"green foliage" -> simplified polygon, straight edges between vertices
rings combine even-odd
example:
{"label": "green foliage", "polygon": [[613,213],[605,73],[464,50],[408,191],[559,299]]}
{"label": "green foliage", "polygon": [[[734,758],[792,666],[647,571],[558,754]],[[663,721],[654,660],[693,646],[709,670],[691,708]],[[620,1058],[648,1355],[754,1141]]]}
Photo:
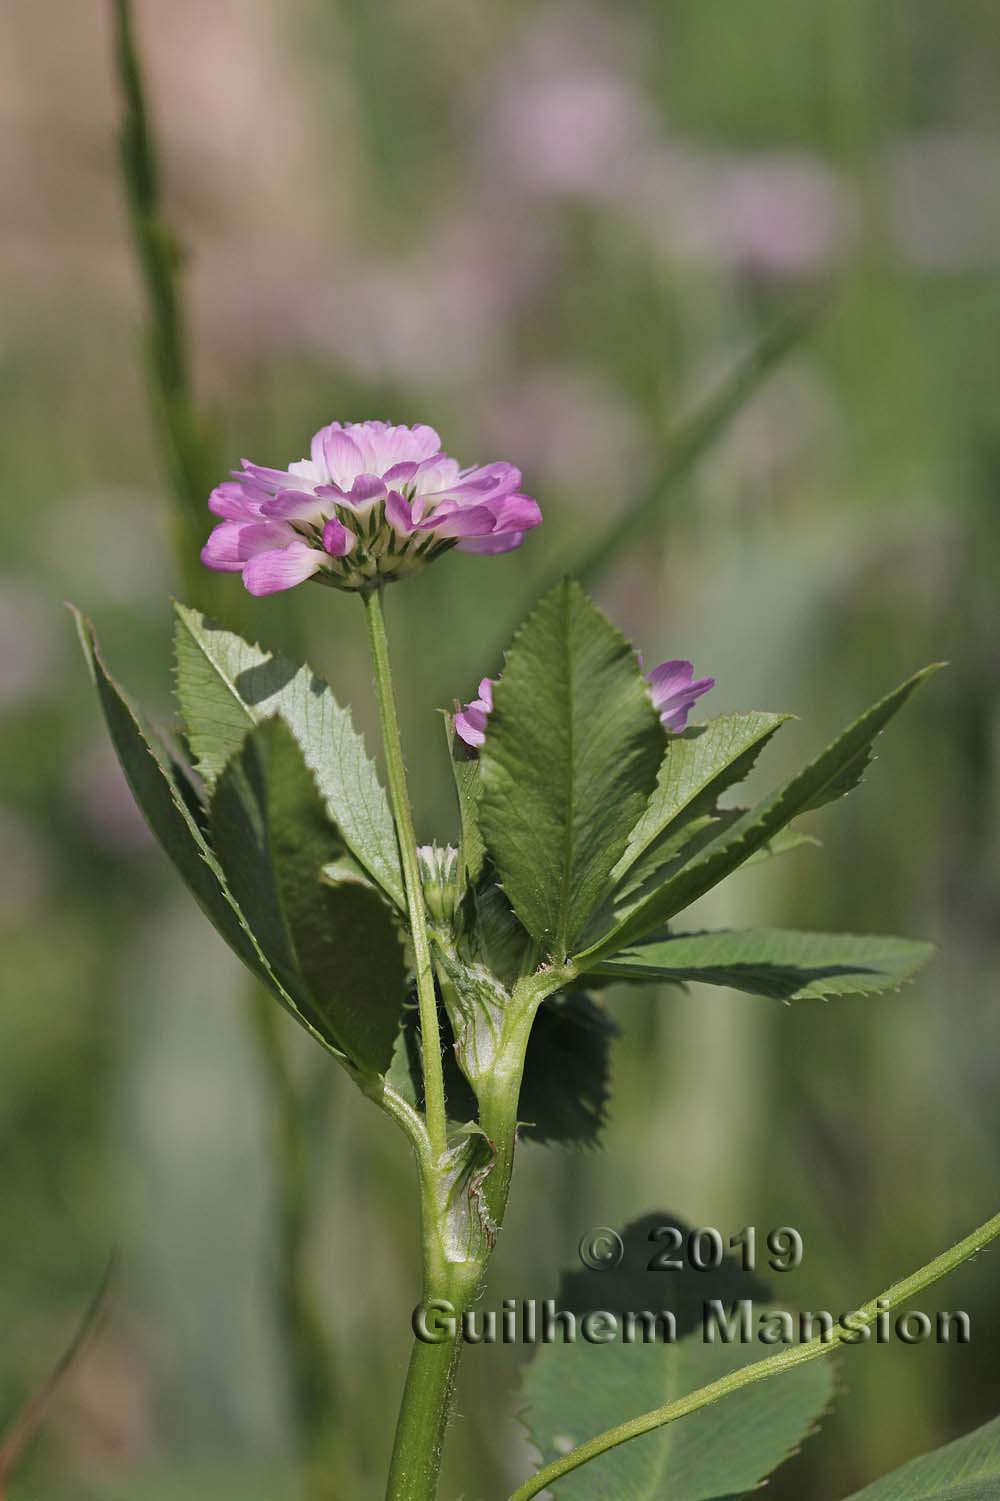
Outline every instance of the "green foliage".
{"label": "green foliage", "polygon": [[276,717],[251,730],[217,782],[211,805],[211,838],[230,887],[272,969],[312,1025],[365,1072],[382,1072],[389,1066],[405,995],[405,973],[397,933],[385,901],[373,888],[352,880],[335,886],[319,879],[322,870],[342,857],[343,841],[328,815],[294,734],[282,720]]}
{"label": "green foliage", "polygon": [[764,713],[723,715],[703,725],[695,726],[669,740],[653,794],[630,835],[626,850],[613,873],[621,900],[656,876],[695,832],[712,826],[718,816],[717,802],[722,793],[747,777],[763,747],[790,716]]}
{"label": "green foliage", "polygon": [[664,736],[632,648],[572,581],[564,581],[546,595],[516,636],[494,696],[495,704],[481,758],[480,823],[483,837],[515,912],[545,952],[560,960],[571,950],[608,888],[610,876],[654,786],[664,747]]}
{"label": "green foliage", "polygon": [[232,949],[256,975],[277,990],[282,1000],[293,1010],[295,1005],[285,996],[271,974],[227,886],[220,867],[178,783],[167,752],[145,725],[107,670],[101,657],[92,624],[74,609],[79,636],[96,687],[110,737],[129,786],[152,831],[204,912]]}
{"label": "green foliage", "polygon": [[840,797],[857,785],[871,756],[873,743],[883,728],[936,666],[930,666],[914,675],[867,711],[807,767],[714,836],[691,859],[687,859],[665,881],[631,908],[618,924],[585,951],[578,963],[587,969],[660,926],[704,894],[773,840],[797,815]]}
{"label": "green foliage", "polygon": [[276,719],[252,731],[220,772],[210,810],[198,808],[194,787],[181,781],[182,770],[144,725],[102,664],[92,627],[77,614],[80,638],[93,675],[112,742],[129,784],[153,831],[206,915],[237,955],[316,1039],[365,1073],[388,1067],[405,991],[403,961],[393,921],[380,895],[356,881],[332,886],[320,880],[321,865],[343,857],[343,841],[330,821],[302,754],[289,729]]}
{"label": "green foliage", "polygon": [[338,705],[329,687],[307,667],[298,667],[280,656],[267,653],[208,621],[197,612],[178,604],[175,636],[177,692],[197,768],[210,787],[253,727],[278,714],[293,731],[331,817],[352,854],[398,907],[405,909],[398,845],[388,800],[360,736],[355,732],[349,712]]}
{"label": "green foliage", "polygon": [[790,1001],[853,994],[872,994],[895,989],[910,979],[933,952],[933,945],[891,937],[836,935],[761,929],[742,932],[729,930],[673,935],[621,951],[598,966],[600,975],[643,981],[697,981]]}
{"label": "green foliage", "polygon": [[[765,1382],[735,1393],[722,1402],[608,1451],[555,1483],[552,1489],[559,1501],[663,1501],[727,1501],[750,1491],[799,1448],[831,1403],[833,1382],[832,1361],[815,1361],[775,1382]],[[753,1361],[756,1351],[745,1345],[708,1344],[696,1333],[672,1345],[611,1343],[544,1346],[527,1369],[522,1392],[530,1408],[524,1420],[546,1463],[619,1422],[683,1396]]]}
{"label": "green foliage", "polygon": [[1000,1491],[1000,1418],[995,1418],[980,1428],[929,1454],[916,1458],[853,1495],[848,1501],[994,1501]]}
{"label": "green foliage", "polygon": [[486,856],[486,852],[479,826],[480,765],[478,760],[455,733],[452,718],[446,717],[448,751],[455,784],[460,816],[461,840],[459,850],[459,870],[462,884],[474,886],[481,875]]}
{"label": "green foliage", "polygon": [[619,1029],[603,1005],[580,991],[547,999],[537,1013],[528,1045],[518,1107],[520,1136],[540,1143],[582,1147],[596,1146],[603,1128],[610,1089],[610,1051]]}
{"label": "green foliage", "polygon": [[[518,1106],[519,1137],[536,1143],[581,1148],[596,1146],[604,1125],[610,1080],[610,1051],[619,1029],[602,1004],[579,992],[546,1000],[539,1009],[528,1044]],[[416,1007],[407,1007],[387,1079],[406,1100],[421,1109],[424,1101]],[[442,1008],[439,1016],[449,1119],[457,1126],[476,1118],[476,1098],[455,1057],[455,1039],[448,1016]]]}

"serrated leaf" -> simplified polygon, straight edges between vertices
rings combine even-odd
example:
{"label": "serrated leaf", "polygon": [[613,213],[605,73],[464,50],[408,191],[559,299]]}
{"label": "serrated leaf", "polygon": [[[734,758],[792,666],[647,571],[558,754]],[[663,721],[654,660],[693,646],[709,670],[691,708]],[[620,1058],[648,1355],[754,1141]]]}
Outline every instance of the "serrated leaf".
{"label": "serrated leaf", "polygon": [[666,741],[632,648],[572,581],[565,581],[545,596],[516,636],[497,687],[481,758],[480,829],[512,906],[531,935],[557,960],[567,954],[608,890],[609,878],[653,788]]}
{"label": "serrated leaf", "polygon": [[406,908],[395,828],[386,795],[349,712],[338,705],[329,686],[307,667],[299,667],[275,654],[268,653],[208,621],[196,611],[178,604],[175,636],[177,691],[197,769],[211,788],[250,730],[277,714],[291,727],[330,815],[352,853],[401,911]]}
{"label": "serrated leaf", "polygon": [[697,854],[627,913],[623,920],[579,957],[582,968],[589,968],[663,924],[725,878],[771,840],[800,813],[850,789],[844,776],[853,776],[861,756],[867,756],[876,737],[914,691],[941,664],[935,664],[920,671],[867,711],[819,756],[803,770],[724,829]]}
{"label": "serrated leaf", "polygon": [[[558,1501],[705,1501],[732,1501],[750,1491],[796,1451],[814,1429],[833,1398],[832,1360],[817,1360],[780,1377],[733,1393],[725,1400],[630,1441],[583,1465],[550,1487]],[[546,1463],[614,1425],[690,1393],[761,1357],[750,1345],[707,1344],[698,1333],[670,1345],[615,1342],[596,1347],[585,1342],[544,1346],[529,1366],[522,1387],[530,1411],[524,1421]]]}
{"label": "serrated leaf", "polygon": [[724,715],[669,739],[654,790],[643,813],[630,835],[626,849],[612,876],[624,893],[641,885],[674,855],[685,830],[715,813],[719,796],[747,776],[764,746],[790,716],[759,712]]}
{"label": "serrated leaf", "polygon": [[730,930],[675,935],[629,948],[598,965],[600,975],[644,981],[696,981],[790,1001],[853,994],[872,994],[895,989],[911,978],[933,953],[933,945],[898,938],[826,934],[762,929],[742,932]]}
{"label": "serrated leaf", "polygon": [[404,964],[397,934],[381,895],[358,882],[333,886],[320,879],[322,870],[342,856],[343,841],[331,822],[298,742],[283,719],[275,717],[252,729],[216,783],[210,813],[212,843],[228,883],[273,971],[312,1025],[364,1072],[382,1072],[389,1066],[406,992]]}
{"label": "serrated leaf", "polygon": [[190,805],[191,789],[183,789],[175,778],[173,760],[145,725],[102,662],[93,625],[74,609],[79,636],[99,697],[109,734],[128,784],[153,833],[203,911],[233,951],[299,1021],[309,1026],[294,1002],[276,978],[250,932],[240,908],[229,889],[222,870]]}
{"label": "serrated leaf", "polygon": [[620,1030],[604,1006],[582,992],[549,998],[539,1008],[530,1035],[518,1108],[519,1136],[543,1144],[583,1147],[596,1146],[603,1128],[610,1089],[611,1047]]}
{"label": "serrated leaf", "polygon": [[853,1495],[847,1501],[995,1501],[1000,1494],[1000,1418],[995,1418],[980,1428],[930,1453],[912,1460]]}
{"label": "serrated leaf", "polygon": [[[575,1344],[541,1344],[522,1376],[522,1393],[528,1410],[521,1418],[546,1463],[623,1421],[664,1405],[762,1357],[751,1343],[707,1343],[704,1326],[706,1303],[717,1299],[727,1314],[738,1299],[749,1303],[754,1317],[767,1311],[765,1286],[728,1256],[713,1270],[697,1271],[680,1252],[681,1268],[667,1271],[657,1264],[674,1243],[662,1239],[666,1230],[677,1230],[677,1246],[686,1246],[691,1228],[670,1214],[652,1213],[621,1230],[622,1262],[609,1270],[574,1270],[562,1276],[554,1305],[580,1316],[610,1313],[616,1318],[618,1339],[602,1344],[589,1343],[579,1334]],[[733,1501],[755,1487],[803,1443],[831,1402],[834,1362],[822,1360],[730,1395],[723,1401],[617,1447],[551,1484],[558,1501]],[[642,1323],[633,1344],[623,1340],[624,1315],[671,1311],[675,1338],[642,1343]]]}

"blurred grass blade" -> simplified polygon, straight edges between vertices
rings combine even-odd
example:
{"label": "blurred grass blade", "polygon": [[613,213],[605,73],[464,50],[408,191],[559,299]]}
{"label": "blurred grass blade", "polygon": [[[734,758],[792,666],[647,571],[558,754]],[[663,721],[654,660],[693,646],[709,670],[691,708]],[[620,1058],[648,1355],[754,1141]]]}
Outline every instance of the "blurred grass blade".
{"label": "blurred grass blade", "polygon": [[181,567],[195,597],[204,596],[207,585],[197,554],[208,523],[203,506],[216,474],[208,425],[197,409],[192,396],[185,320],[180,285],[181,253],[164,211],[160,171],[146,101],[129,0],[113,0],[115,61],[123,108],[120,148],[123,180],[135,246],[148,304],[147,354],[150,394],[176,504],[177,544]]}
{"label": "blurred grass blade", "polygon": [[113,1257],[109,1262],[100,1283],[73,1336],[39,1390],[26,1401],[0,1437],[0,1501],[5,1501],[13,1475],[25,1451],[36,1435],[62,1385],[98,1329],[106,1310],[115,1265]]}
{"label": "blurred grass blade", "polygon": [[777,367],[809,335],[820,315],[820,305],[811,303],[778,323],[742,358],[704,402],[668,438],[665,461],[651,483],[622,514],[614,519],[596,542],[568,569],[586,588],[594,588],[622,552],[633,545],[654,522],[664,500],[704,456]]}
{"label": "blurred grass blade", "polygon": [[[196,604],[237,627],[242,613],[241,593],[205,570],[199,559],[209,520],[204,502],[224,467],[216,457],[212,429],[193,397],[181,281],[181,254],[163,205],[160,171],[129,0],[113,0],[114,61],[123,107],[120,153],[124,190],[148,305],[147,377],[150,399],[174,501],[174,546],[186,595]],[[277,1228],[280,1252],[274,1278],[275,1301],[289,1361],[296,1425],[309,1461],[306,1493],[319,1499],[328,1493],[316,1457],[327,1447],[331,1412],[337,1402],[332,1348],[310,1289],[303,1255],[313,1215],[304,1112],[283,1037],[272,1022],[270,997],[254,986],[247,1017],[273,1108],[272,1129]]]}

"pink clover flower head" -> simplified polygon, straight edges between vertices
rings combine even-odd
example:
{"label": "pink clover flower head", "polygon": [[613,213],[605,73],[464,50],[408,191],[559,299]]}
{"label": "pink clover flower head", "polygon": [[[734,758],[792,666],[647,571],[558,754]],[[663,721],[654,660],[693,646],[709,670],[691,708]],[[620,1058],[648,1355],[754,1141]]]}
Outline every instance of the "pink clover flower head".
{"label": "pink clover flower head", "polygon": [[715,686],[715,679],[710,677],[695,679],[692,662],[683,660],[670,660],[659,665],[647,675],[654,707],[659,715],[662,725],[668,732],[679,733],[686,728],[689,714],[698,698]]}
{"label": "pink clover flower head", "polygon": [[209,569],[241,573],[245,586],[252,595],[276,593],[312,578],[333,587],[358,591],[405,576],[454,547],[467,552],[498,554],[515,549],[542,518],[537,502],[521,492],[521,472],[505,461],[464,468],[442,450],[438,434],[427,425],[401,426],[370,420],[359,424],[333,422],[313,436],[310,458],[291,463],[286,470],[274,470],[243,461],[242,469],[212,491],[208,507],[220,520],[202,550],[202,560]]}
{"label": "pink clover flower head", "polygon": [[467,704],[454,718],[455,732],[466,745],[476,750],[485,742],[485,734],[488,717],[493,707],[493,680],[485,678],[480,681],[478,692],[480,696]]}
{"label": "pink clover flower head", "polygon": [[[669,660],[646,675],[653,704],[667,732],[678,733],[686,728],[689,714],[697,700],[715,686],[715,679],[710,677],[695,679],[693,665],[685,660]],[[455,732],[468,747],[476,751],[485,743],[488,717],[493,707],[494,680],[483,678],[479,685],[479,696],[464,706],[454,717]]]}

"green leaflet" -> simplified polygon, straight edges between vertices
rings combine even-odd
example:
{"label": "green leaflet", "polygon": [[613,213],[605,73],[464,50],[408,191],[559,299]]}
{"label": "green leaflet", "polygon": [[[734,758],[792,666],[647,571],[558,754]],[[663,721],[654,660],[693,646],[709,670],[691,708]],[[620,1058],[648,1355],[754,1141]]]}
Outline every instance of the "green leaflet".
{"label": "green leaflet", "polygon": [[406,909],[395,829],[387,798],[348,711],[338,705],[329,687],[307,667],[298,668],[279,656],[267,653],[208,621],[197,612],[178,603],[175,637],[177,692],[193,756],[206,782],[211,788],[251,728],[279,713],[293,731],[329,812],[350,851],[400,909]]}
{"label": "green leaflet", "polygon": [[669,739],[655,788],[644,811],[630,835],[628,845],[613,874],[624,896],[643,885],[674,854],[686,828],[715,812],[719,796],[748,775],[763,747],[791,715],[752,712],[721,716]]}
{"label": "green leaflet", "polygon": [[228,887],[219,864],[188,804],[185,791],[174,777],[167,754],[148,733],[131,704],[108,673],[101,658],[92,624],[74,609],[78,632],[97,690],[112,743],[130,787],[153,832],[206,916],[241,960],[325,1046],[326,1038],[316,1032],[275,976],[247,926],[246,920]]}
{"label": "green leaflet", "polygon": [[486,853],[479,826],[480,767],[478,758],[472,754],[455,733],[451,717],[447,715],[445,721],[450,763],[452,768],[459,808],[461,833],[459,856],[460,883],[475,886],[482,871]]}
{"label": "green leaflet", "polygon": [[933,953],[933,945],[891,937],[836,935],[763,929],[743,932],[729,930],[676,935],[627,949],[598,965],[598,973],[618,979],[696,981],[790,1001],[853,994],[873,994],[898,988],[915,974]]}
{"label": "green leaflet", "polygon": [[723,830],[654,891],[637,904],[614,929],[595,942],[578,958],[581,968],[589,968],[663,924],[725,878],[770,841],[799,814],[843,795],[857,784],[870,757],[873,741],[913,692],[940,664],[933,664],[913,676],[871,708],[802,771]]}
{"label": "green leaflet", "polygon": [[1000,1492],[1000,1418],[995,1418],[980,1428],[930,1453],[912,1460],[853,1495],[848,1501],[995,1501]]}
{"label": "green leaflet", "polygon": [[610,1091],[611,1047],[618,1034],[618,1026],[601,1003],[581,992],[573,992],[545,1000],[536,1016],[529,1041],[519,1102],[519,1137],[542,1143],[579,1147],[597,1146],[604,1124]]}
{"label": "green leaflet", "polygon": [[607,893],[610,876],[654,786],[666,741],[632,648],[572,581],[564,581],[546,595],[516,636],[494,696],[494,706],[480,760],[480,829],[510,902],[528,931],[556,959],[564,958]]}
{"label": "green leaflet", "polygon": [[[552,1485],[556,1501],[732,1501],[754,1488],[797,1449],[815,1427],[831,1400],[834,1373],[831,1360],[818,1360],[775,1380],[738,1391],[719,1403],[608,1451]],[[616,1424],[691,1392],[761,1356],[750,1344],[706,1344],[699,1329],[673,1344],[612,1342],[600,1346],[585,1342],[543,1345],[525,1371],[522,1394],[529,1410],[522,1419],[546,1463]]]}
{"label": "green leaflet", "polygon": [[230,887],[272,969],[310,1023],[365,1072],[382,1072],[389,1066],[406,992],[402,950],[389,912],[377,891],[355,882],[332,886],[321,879],[321,872],[340,858],[344,845],[327,813],[297,739],[282,719],[275,717],[252,729],[216,783],[210,815],[211,840]]}

